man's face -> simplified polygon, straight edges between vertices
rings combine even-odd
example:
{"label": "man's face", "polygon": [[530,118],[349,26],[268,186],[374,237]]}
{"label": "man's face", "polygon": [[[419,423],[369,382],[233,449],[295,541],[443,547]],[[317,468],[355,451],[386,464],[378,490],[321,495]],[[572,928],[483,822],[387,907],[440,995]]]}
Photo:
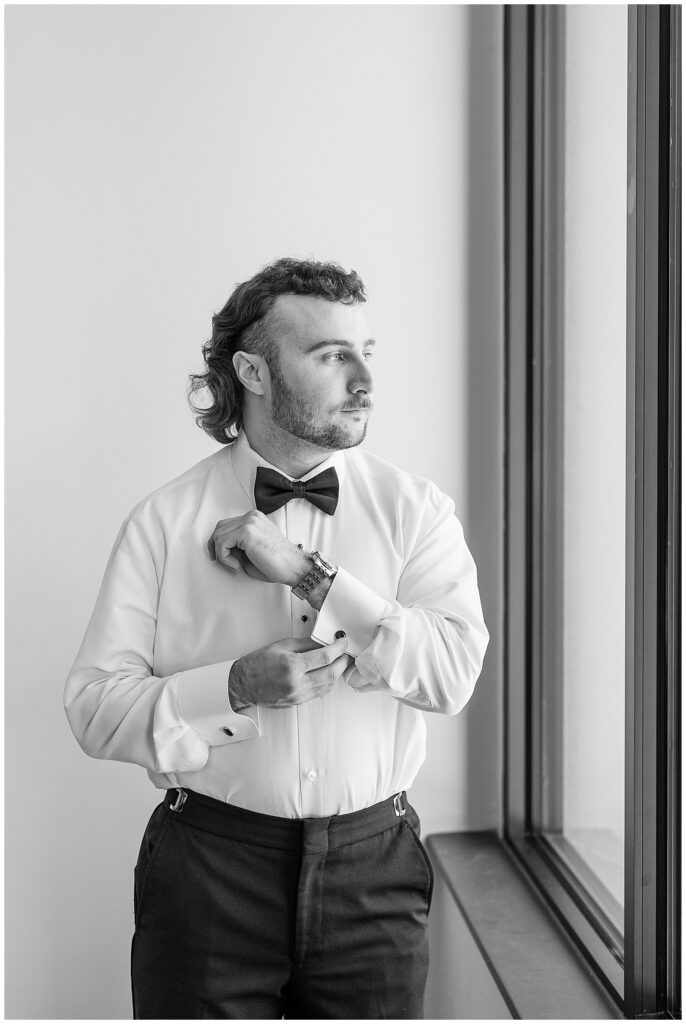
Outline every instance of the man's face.
{"label": "man's face", "polygon": [[371,398],[373,383],[370,365],[374,343],[370,335],[363,304],[348,305],[312,297],[286,295],[278,297],[271,312],[273,333],[278,357],[270,360],[270,415],[276,425],[296,437],[328,450],[338,450],[356,446],[364,440],[372,407]]}

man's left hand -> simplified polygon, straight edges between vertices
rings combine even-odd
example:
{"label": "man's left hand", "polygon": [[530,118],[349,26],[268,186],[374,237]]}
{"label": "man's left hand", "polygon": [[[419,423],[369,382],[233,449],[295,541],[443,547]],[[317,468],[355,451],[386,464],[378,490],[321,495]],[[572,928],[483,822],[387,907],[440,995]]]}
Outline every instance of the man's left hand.
{"label": "man's left hand", "polygon": [[304,551],[287,539],[265,514],[257,510],[252,510],[244,515],[219,521],[207,543],[210,558],[217,561],[230,573],[244,572],[253,578],[269,582],[295,586],[312,565]]}

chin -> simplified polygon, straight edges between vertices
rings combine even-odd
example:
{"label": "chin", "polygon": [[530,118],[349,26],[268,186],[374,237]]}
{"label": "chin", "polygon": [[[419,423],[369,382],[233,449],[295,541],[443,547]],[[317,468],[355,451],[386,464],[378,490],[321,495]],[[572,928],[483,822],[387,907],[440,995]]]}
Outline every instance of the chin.
{"label": "chin", "polygon": [[347,431],[341,433],[345,435],[346,441],[339,446],[342,448],[348,448],[356,446],[363,442],[367,433],[367,420],[365,419],[361,424],[349,427]]}
{"label": "chin", "polygon": [[349,424],[345,429],[338,424],[333,424],[314,433],[307,439],[323,449],[334,451],[351,448],[360,444],[365,438],[367,430],[367,421],[358,425]]}

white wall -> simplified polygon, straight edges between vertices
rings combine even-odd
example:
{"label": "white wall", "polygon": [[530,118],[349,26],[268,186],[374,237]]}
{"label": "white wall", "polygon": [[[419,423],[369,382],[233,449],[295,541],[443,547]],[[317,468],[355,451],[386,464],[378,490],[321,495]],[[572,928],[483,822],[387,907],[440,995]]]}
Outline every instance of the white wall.
{"label": "white wall", "polygon": [[6,1016],[16,1018],[120,1018],[130,1016],[128,959],[132,922],[132,870],[144,824],[159,795],[138,767],[85,759],[70,732],[62,708],[63,681],[77,651],[118,525],[136,501],[216,447],[197,429],[185,404],[186,374],[200,366],[200,345],[209,333],[210,319],[236,284],[272,258],[287,254],[336,259],[360,270],[371,296],[369,312],[379,343],[377,409],[367,444],[380,455],[433,479],[455,499],[479,568],[485,612],[494,640],[472,705],[458,719],[429,718],[429,757],[412,795],[427,831],[498,826],[500,810],[501,326],[500,9],[445,6],[14,6],[6,10],[7,197],[6,750]]}

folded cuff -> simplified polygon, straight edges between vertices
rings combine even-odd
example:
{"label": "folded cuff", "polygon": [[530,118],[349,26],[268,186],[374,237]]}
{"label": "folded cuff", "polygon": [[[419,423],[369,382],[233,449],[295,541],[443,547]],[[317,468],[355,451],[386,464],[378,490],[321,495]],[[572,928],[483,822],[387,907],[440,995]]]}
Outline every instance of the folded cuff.
{"label": "folded cuff", "polygon": [[312,635],[313,639],[322,644],[330,644],[334,642],[337,633],[344,632],[348,639],[347,653],[357,658],[371,643],[375,632],[383,618],[391,613],[394,604],[385,600],[342,568],[339,568],[321,607]]}
{"label": "folded cuff", "polygon": [[211,746],[220,746],[259,736],[259,713],[257,707],[250,707],[236,713],[230,705],[228,690],[229,674],[234,660],[188,670],[178,673],[177,701],[181,718]]}

